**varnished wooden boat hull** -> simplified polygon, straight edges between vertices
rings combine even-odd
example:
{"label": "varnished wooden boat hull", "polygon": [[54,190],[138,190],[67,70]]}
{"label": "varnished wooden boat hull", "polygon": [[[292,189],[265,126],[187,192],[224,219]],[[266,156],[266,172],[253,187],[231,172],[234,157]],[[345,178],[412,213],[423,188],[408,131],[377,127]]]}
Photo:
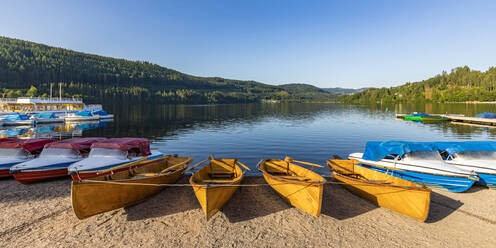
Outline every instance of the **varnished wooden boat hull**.
{"label": "varnished wooden boat hull", "polygon": [[288,181],[279,180],[274,178],[269,175],[264,174],[264,177],[267,183],[271,185],[272,189],[279,195],[287,202],[293,206],[307,213],[315,216],[319,216],[321,211],[322,200],[323,190],[323,184],[294,183],[288,184]]}
{"label": "varnished wooden boat hull", "polygon": [[[328,165],[335,179],[344,183],[344,186],[351,192],[377,205],[422,221],[425,221],[428,215],[430,203],[430,197],[431,191],[424,187],[413,182],[355,165],[352,160],[342,160],[334,159],[328,161]],[[350,176],[350,174],[360,175],[360,178]]]}
{"label": "varnished wooden boat hull", "polygon": [[[190,183],[206,217],[207,221],[218,212],[229,200],[237,190],[242,180],[244,174],[240,167],[236,165],[237,161],[236,159],[211,159],[209,164],[198,171],[190,177]],[[230,172],[234,177],[226,180],[210,178],[209,174],[217,174],[213,172],[222,173]]]}
{"label": "varnished wooden boat hull", "polygon": [[193,188],[195,195],[198,200],[207,219],[208,220],[218,212],[229,200],[236,191],[241,181],[236,182],[238,183],[231,184],[234,186],[193,186]]}
{"label": "varnished wooden boat hull", "polygon": [[[97,214],[135,204],[145,200],[149,197],[163,190],[167,186],[155,186],[158,184],[171,184],[175,182],[182,176],[187,164],[183,167],[168,174],[159,175],[151,177],[145,177],[113,180],[98,182],[97,180],[108,176],[94,178],[89,181],[73,181],[71,189],[72,205],[74,212],[79,219],[83,219]],[[142,172],[147,172],[147,166],[136,169]],[[164,159],[162,166],[169,161]],[[156,162],[150,166],[159,166]],[[171,158],[172,160],[177,159],[187,159],[185,158]],[[129,173],[128,170],[120,173]],[[177,163],[171,163],[170,167]],[[136,185],[138,184],[149,184],[147,185]],[[119,175],[119,173],[113,175],[114,176]]]}
{"label": "varnished wooden boat hull", "polygon": [[309,214],[316,216],[320,216],[322,202],[322,198],[325,179],[319,175],[307,169],[291,163],[292,170],[301,175],[309,175],[313,178],[312,182],[306,182],[291,180],[286,180],[272,175],[265,170],[263,164],[261,170],[267,183],[271,186],[273,190],[287,202],[293,206]]}

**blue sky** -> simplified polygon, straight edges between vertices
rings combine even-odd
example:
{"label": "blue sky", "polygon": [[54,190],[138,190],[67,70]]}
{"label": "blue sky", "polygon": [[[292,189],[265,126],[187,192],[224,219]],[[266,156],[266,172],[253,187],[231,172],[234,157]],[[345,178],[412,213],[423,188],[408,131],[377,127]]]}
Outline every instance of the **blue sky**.
{"label": "blue sky", "polygon": [[133,60],[145,60],[186,73],[201,76],[217,76],[236,79],[255,80],[271,84],[296,83],[308,83],[323,87],[373,87],[398,85],[407,82],[423,80],[458,66],[467,65],[474,69],[485,70],[496,64],[496,1],[289,1],[266,0],[234,1],[123,1],[49,1],[8,1],[1,2],[0,35],[27,40],[84,52]]}

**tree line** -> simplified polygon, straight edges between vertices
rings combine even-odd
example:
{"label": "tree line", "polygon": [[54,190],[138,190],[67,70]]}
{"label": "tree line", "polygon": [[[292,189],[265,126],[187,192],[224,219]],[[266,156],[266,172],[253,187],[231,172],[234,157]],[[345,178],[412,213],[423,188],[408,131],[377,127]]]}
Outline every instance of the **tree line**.
{"label": "tree line", "polygon": [[349,103],[357,103],[361,104],[374,103],[388,103],[411,102],[455,102],[478,101],[496,101],[496,68],[492,67],[484,72],[472,70],[467,66],[453,68],[450,73],[444,71],[440,74],[426,80],[420,82],[408,83],[397,87],[369,89],[355,94],[340,97],[338,101]]}
{"label": "tree line", "polygon": [[[0,37],[0,88],[3,88],[4,97],[33,96],[45,96],[49,94],[50,85],[62,83],[63,87],[62,93],[63,97],[82,97],[89,103],[112,99],[117,100],[163,103],[220,103],[253,102],[264,99],[285,100],[307,100],[328,98],[332,95],[310,92],[290,92],[282,87],[265,84],[253,81],[232,80],[216,77],[199,77],[186,74],[151,63],[143,61],[130,61],[83,53],[22,40]],[[54,87],[54,95],[59,96],[58,87]]]}

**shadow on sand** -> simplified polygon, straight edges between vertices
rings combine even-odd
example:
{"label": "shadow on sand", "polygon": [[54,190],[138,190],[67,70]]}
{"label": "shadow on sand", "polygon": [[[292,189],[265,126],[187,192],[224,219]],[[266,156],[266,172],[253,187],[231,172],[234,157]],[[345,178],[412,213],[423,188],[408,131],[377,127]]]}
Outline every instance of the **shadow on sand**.
{"label": "shadow on sand", "polygon": [[[322,213],[339,220],[341,220],[354,217],[380,207],[346,190],[343,186],[330,184],[325,186],[323,200]],[[462,202],[453,199],[441,194],[435,192],[431,192],[431,200],[428,218],[426,219],[426,223],[433,223],[441,220],[448,216],[462,206]],[[335,181],[331,178],[327,178],[328,181]],[[409,218],[406,215],[405,218]]]}
{"label": "shadow on sand", "polygon": [[[272,214],[293,207],[288,204],[278,195],[273,190],[270,186],[262,186],[258,187],[240,187],[229,201],[224,206],[220,211],[224,213],[231,223],[244,221]],[[262,176],[248,176],[243,179],[243,184],[265,184],[266,182]]]}
{"label": "shadow on sand", "polygon": [[[127,220],[133,221],[170,215],[180,212],[188,211],[194,209],[200,209],[201,207],[197,200],[191,187],[168,187],[157,194],[140,203],[130,206],[124,208],[127,215]],[[188,176],[184,176],[177,181],[178,184],[185,184],[189,183],[189,174]]]}
{"label": "shadow on sand", "polygon": [[445,218],[458,209],[463,205],[463,202],[456,200],[435,192],[431,192],[431,199],[429,213],[426,223],[434,223],[441,220]]}
{"label": "shadow on sand", "polygon": [[[268,186],[264,187],[241,187],[237,190],[229,201],[219,210],[232,222],[237,222],[244,221],[263,216],[278,212],[291,207],[287,204]],[[197,200],[191,187],[169,187],[144,202],[131,206],[125,208],[128,220],[133,221],[156,217],[165,216],[194,209],[200,209],[201,207]],[[266,183],[263,177],[252,177],[248,176],[243,179],[244,184]],[[177,183],[188,183],[189,176],[184,176]],[[214,218],[221,213],[218,213]]]}
{"label": "shadow on sand", "polygon": [[474,193],[478,192],[482,190],[486,190],[490,188],[485,185],[481,184],[477,182],[475,185],[470,188],[465,192],[462,192],[466,194],[469,193]]}
{"label": "shadow on sand", "polygon": [[[342,220],[354,217],[362,214],[377,208],[379,207],[364,199],[353,194],[347,190],[343,186],[334,184],[326,184],[324,188],[322,205],[321,214],[329,216],[338,220]],[[332,178],[325,178],[329,182],[338,182]]]}
{"label": "shadow on sand", "polygon": [[[245,221],[279,212],[292,207],[287,203],[268,186],[262,186],[260,187],[240,187],[220,211],[226,216],[231,223],[240,222]],[[197,200],[191,187],[168,187],[156,195],[141,203],[131,206],[125,208],[128,220],[132,221],[164,216],[195,209],[200,209],[201,207]],[[321,213],[338,220],[343,220],[357,216],[378,208],[376,205],[350,192],[340,185],[332,184],[326,184],[324,188]],[[438,193],[432,192],[431,197],[431,201],[429,214],[426,223],[433,223],[441,220],[448,216],[462,206],[463,203]],[[264,178],[260,176],[248,176],[243,179],[243,184],[265,184]],[[183,176],[177,183],[188,183],[189,176]],[[327,178],[328,181],[336,181],[331,178]]]}

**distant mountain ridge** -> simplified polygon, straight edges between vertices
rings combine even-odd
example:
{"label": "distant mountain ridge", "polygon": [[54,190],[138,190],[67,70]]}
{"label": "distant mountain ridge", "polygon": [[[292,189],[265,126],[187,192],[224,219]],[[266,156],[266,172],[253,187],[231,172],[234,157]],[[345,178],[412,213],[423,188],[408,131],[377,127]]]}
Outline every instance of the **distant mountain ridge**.
{"label": "distant mountain ridge", "polygon": [[283,89],[291,94],[300,95],[298,96],[308,98],[315,99],[332,99],[337,97],[337,95],[333,94],[315,86],[309,84],[291,83],[292,84],[287,84],[279,85],[279,87],[283,88]]}
{"label": "distant mountain ridge", "polygon": [[351,88],[346,88],[336,87],[334,88],[322,88],[322,90],[326,91],[333,94],[340,95],[344,95],[351,94],[363,91],[368,89],[370,88],[361,88],[357,89]]}
{"label": "distant mountain ridge", "polygon": [[[308,101],[331,98],[334,96],[313,86],[297,84],[291,84],[280,86],[271,85],[253,81],[236,80],[217,77],[199,77],[186,74],[148,62],[119,59],[84,53],[6,37],[0,37],[0,87],[4,88],[4,97],[16,97],[28,94],[35,96],[47,96],[51,83],[62,83],[63,87],[62,95],[66,97],[82,97],[88,102],[99,102],[103,100],[118,100],[163,103],[220,103],[253,102],[269,99],[285,101]],[[56,90],[53,95],[59,95]]]}

